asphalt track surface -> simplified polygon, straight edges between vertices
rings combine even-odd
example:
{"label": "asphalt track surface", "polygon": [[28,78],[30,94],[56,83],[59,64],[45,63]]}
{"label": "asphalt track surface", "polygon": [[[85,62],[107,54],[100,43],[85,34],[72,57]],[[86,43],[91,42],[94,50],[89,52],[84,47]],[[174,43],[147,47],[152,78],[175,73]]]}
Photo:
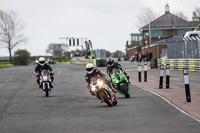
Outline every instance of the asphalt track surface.
{"label": "asphalt track surface", "polygon": [[98,133],[102,132],[109,133],[156,133],[200,133],[200,123],[185,115],[170,105],[159,97],[143,90],[135,86],[131,86],[131,98],[127,99],[117,93],[118,102],[118,106],[109,107],[104,103],[100,103],[96,97],[90,95],[85,85],[85,81],[84,77],[85,73],[85,68],[81,65],[52,65],[55,72],[55,77],[54,88],[49,97],[45,97],[43,93],[38,89],[33,73],[34,66],[19,67],[15,67],[3,69],[0,70],[0,133],[77,133]]}

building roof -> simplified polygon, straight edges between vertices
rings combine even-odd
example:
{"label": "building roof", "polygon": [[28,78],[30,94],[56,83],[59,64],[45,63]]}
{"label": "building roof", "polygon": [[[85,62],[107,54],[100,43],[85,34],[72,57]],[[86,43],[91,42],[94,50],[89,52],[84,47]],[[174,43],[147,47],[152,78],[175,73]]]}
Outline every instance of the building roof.
{"label": "building roof", "polygon": [[[150,23],[150,27],[153,28],[158,28],[163,27],[161,28],[174,27],[193,27],[199,24],[200,23],[199,21],[195,21],[189,22],[175,15],[168,12],[166,13],[153,21]],[[143,27],[139,29],[141,30],[149,27],[149,24],[148,24]]]}
{"label": "building roof", "polygon": [[160,40],[152,43],[151,45],[156,44],[162,43],[166,43],[166,39],[162,39],[164,40]]}
{"label": "building roof", "polygon": [[140,33],[132,33],[129,35],[143,35]]}
{"label": "building roof", "polygon": [[200,21],[190,21],[190,23],[189,21],[190,25],[197,26],[199,23],[200,25]]}

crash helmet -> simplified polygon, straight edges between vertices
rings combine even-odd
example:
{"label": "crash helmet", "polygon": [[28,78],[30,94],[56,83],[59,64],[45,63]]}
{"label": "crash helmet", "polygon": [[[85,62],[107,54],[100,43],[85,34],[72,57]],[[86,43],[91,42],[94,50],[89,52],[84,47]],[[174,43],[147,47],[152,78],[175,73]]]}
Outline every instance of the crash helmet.
{"label": "crash helmet", "polygon": [[92,63],[88,63],[86,66],[86,70],[88,74],[91,74],[94,70],[94,65]]}
{"label": "crash helmet", "polygon": [[110,66],[111,65],[114,63],[114,59],[111,57],[110,56],[107,60],[107,62]]}
{"label": "crash helmet", "polygon": [[40,57],[39,59],[39,63],[42,67],[45,63],[45,58],[44,57]]}

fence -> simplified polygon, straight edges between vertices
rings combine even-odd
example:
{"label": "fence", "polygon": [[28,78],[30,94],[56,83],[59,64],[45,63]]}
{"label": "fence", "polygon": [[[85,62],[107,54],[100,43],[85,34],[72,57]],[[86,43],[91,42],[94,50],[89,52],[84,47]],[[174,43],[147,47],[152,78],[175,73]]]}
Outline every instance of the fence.
{"label": "fence", "polygon": [[185,58],[183,59],[196,58],[200,58],[200,37],[197,36],[193,37],[176,36],[172,38],[170,38],[165,40],[167,44],[167,49],[163,49],[162,52],[161,57],[165,57],[169,59],[178,59]]}

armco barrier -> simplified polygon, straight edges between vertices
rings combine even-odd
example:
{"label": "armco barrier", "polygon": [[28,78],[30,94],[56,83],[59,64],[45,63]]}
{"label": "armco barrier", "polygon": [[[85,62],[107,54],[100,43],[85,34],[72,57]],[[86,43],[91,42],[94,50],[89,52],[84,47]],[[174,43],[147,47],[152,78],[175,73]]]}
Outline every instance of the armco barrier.
{"label": "armco barrier", "polygon": [[164,65],[164,68],[166,64],[170,64],[170,69],[172,70],[174,69],[183,70],[183,68],[188,68],[190,72],[191,71],[196,71],[200,72],[200,59],[159,59],[157,60],[158,64],[158,69],[160,65]]}

